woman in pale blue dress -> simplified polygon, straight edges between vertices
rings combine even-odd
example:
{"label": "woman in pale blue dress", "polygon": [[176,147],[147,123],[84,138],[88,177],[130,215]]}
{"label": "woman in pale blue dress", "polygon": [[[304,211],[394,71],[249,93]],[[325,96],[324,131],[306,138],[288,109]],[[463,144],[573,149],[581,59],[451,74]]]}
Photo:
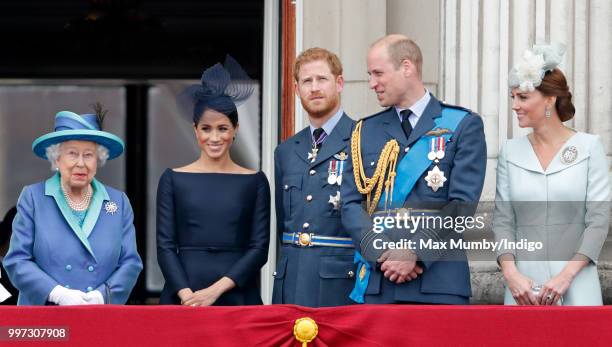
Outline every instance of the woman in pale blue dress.
{"label": "woman in pale blue dress", "polygon": [[565,76],[557,67],[563,55],[564,48],[560,45],[538,46],[527,52],[510,74],[512,106],[520,126],[534,129],[529,135],[509,140],[503,146],[498,157],[496,207],[493,230],[497,241],[519,242],[524,239],[533,242],[541,242],[542,250],[501,249],[498,258],[506,284],[504,303],[514,305],[602,305],[602,297],[596,262],[608,232],[610,191],[607,160],[602,143],[597,136],[576,131],[562,124],[574,116],[575,111]]}

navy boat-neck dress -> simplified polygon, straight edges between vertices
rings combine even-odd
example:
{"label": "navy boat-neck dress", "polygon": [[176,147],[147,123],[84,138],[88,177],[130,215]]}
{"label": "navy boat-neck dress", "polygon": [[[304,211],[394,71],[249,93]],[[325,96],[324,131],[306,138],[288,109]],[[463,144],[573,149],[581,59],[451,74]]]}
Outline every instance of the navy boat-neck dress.
{"label": "navy boat-neck dress", "polygon": [[160,304],[181,304],[176,292],[184,288],[189,288],[194,291],[206,288],[225,276],[229,277],[236,283],[236,287],[220,296],[214,305],[249,305],[262,304],[259,283],[260,268],[267,262],[269,239],[270,211],[270,194],[268,180],[262,172],[250,174],[200,173],[177,172],[167,168],[159,180],[157,196],[157,253],[158,261],[166,282],[160,297]]}

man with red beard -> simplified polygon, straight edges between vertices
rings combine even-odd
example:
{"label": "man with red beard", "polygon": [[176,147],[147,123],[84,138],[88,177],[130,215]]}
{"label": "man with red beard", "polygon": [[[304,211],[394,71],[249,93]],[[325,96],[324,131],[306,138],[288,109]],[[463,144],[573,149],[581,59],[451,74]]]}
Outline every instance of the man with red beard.
{"label": "man with red beard", "polygon": [[303,52],[297,57],[294,68],[295,89],[308,116],[310,125],[278,146],[275,151],[275,180],[277,224],[277,233],[282,245],[274,282],[273,303],[286,304],[295,304],[312,307],[346,305],[351,303],[349,296],[355,281],[354,248],[352,240],[342,228],[340,215],[341,201],[340,189],[345,172],[350,169],[350,139],[354,121],[343,112],[340,103],[340,94],[344,85],[341,62],[335,54],[321,48],[312,48]]}

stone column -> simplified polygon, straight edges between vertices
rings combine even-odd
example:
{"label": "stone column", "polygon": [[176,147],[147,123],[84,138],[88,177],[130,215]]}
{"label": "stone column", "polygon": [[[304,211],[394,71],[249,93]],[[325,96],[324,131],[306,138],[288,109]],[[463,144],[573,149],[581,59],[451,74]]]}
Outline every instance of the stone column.
{"label": "stone column", "polygon": [[[296,35],[302,35],[302,45],[301,50],[316,46],[325,48],[337,54],[343,63],[345,84],[342,94],[342,104],[345,112],[354,118],[358,119],[380,110],[375,95],[369,88],[366,61],[367,52],[371,43],[386,34],[387,20],[387,6],[385,1],[375,0],[311,0],[305,1],[301,0],[303,10],[302,27],[302,34],[298,31]],[[296,114],[303,111],[299,99],[296,103]],[[306,114],[302,118],[301,127],[308,125]],[[296,128],[298,122],[296,118]],[[295,15],[300,16],[299,12]]]}
{"label": "stone column", "polygon": [[415,0],[387,0],[387,34],[397,33],[406,35],[418,44],[423,54],[423,80],[426,86],[434,95],[439,96],[439,87],[440,43],[439,39],[440,35],[440,0],[427,1]]}
{"label": "stone column", "polygon": [[608,0],[590,0],[589,25],[589,54],[588,58],[589,74],[588,94],[589,98],[588,103],[588,110],[589,118],[588,129],[590,132],[602,135],[607,152],[610,153],[611,149],[610,133],[611,127],[612,101],[612,68],[610,64],[612,60],[612,45],[610,41],[612,40],[612,26],[611,22],[612,14],[612,3]]}

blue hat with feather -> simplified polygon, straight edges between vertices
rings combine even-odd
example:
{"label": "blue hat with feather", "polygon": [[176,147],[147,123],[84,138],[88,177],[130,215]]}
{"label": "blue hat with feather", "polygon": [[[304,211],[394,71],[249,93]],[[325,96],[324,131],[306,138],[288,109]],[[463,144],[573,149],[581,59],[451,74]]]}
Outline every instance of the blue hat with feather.
{"label": "blue hat with feather", "polygon": [[55,117],[55,127],[53,132],[41,136],[34,141],[32,145],[33,152],[39,157],[47,160],[46,150],[49,146],[71,140],[90,141],[105,146],[109,152],[109,160],[117,157],[121,155],[124,149],[124,143],[120,138],[113,134],[100,130],[106,111],[102,111],[101,105],[95,104],[96,114],[84,114],[80,115],[69,111],[62,111],[57,113]]}

